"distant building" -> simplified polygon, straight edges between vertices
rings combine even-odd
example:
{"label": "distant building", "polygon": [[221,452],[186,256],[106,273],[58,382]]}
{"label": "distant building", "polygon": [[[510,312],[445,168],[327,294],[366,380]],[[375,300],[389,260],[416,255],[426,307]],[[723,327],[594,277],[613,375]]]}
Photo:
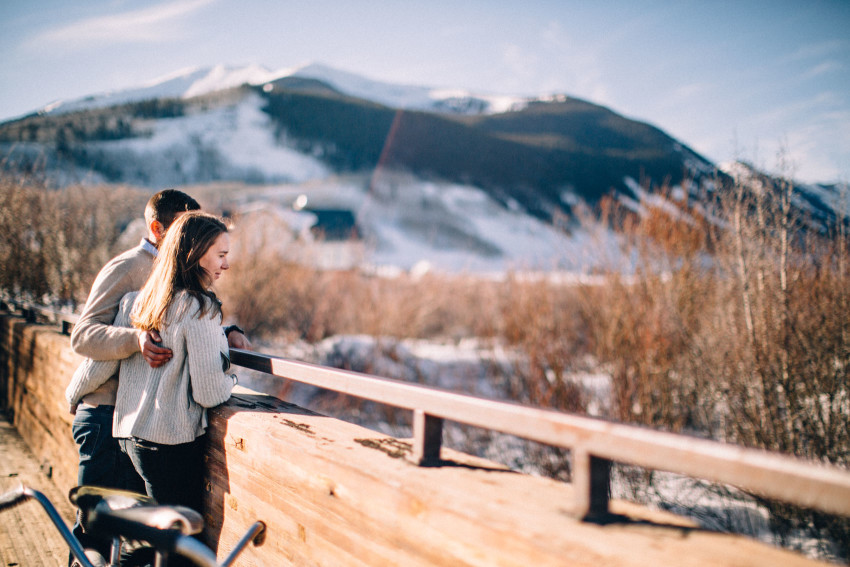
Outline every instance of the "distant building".
{"label": "distant building", "polygon": [[328,209],[306,208],[302,211],[308,213],[315,215],[316,221],[310,228],[310,232],[316,240],[325,241],[339,241],[358,240],[362,237],[359,229],[358,229],[355,217],[351,210],[343,209]]}
{"label": "distant building", "polygon": [[262,202],[243,207],[238,212],[241,244],[247,249],[271,251],[290,261],[323,269],[350,269],[362,265],[366,252],[361,231],[358,227],[353,212],[347,209],[299,208],[282,207],[266,202]]}

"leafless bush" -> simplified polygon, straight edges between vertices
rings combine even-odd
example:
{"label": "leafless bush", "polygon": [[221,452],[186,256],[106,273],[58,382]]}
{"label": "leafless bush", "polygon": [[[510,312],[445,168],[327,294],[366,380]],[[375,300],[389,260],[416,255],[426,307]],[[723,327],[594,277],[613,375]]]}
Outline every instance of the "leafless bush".
{"label": "leafless bush", "polygon": [[544,279],[528,282],[513,276],[500,286],[498,302],[499,312],[493,323],[496,327],[496,332],[506,343],[523,353],[522,362],[511,377],[511,392],[514,399],[535,405],[574,412],[583,411],[586,404],[581,388],[569,378],[571,374],[583,367],[587,351],[584,315],[580,310],[579,297],[574,287],[554,284]]}
{"label": "leafless bush", "polygon": [[[710,224],[697,208],[679,202],[679,214],[670,214],[646,204],[645,215],[628,217],[625,226],[640,259],[635,280],[626,282],[614,276],[609,285],[587,291],[584,306],[594,351],[601,363],[612,369],[616,419],[679,431],[686,430],[714,438],[846,467],[850,464],[848,373],[850,357],[850,323],[846,315],[850,292],[850,241],[841,222],[829,232],[818,231],[815,224],[795,214],[791,206],[791,184],[786,182],[772,188],[764,184],[741,183],[719,194]],[[775,533],[783,541],[794,527],[828,535],[846,558],[850,549],[850,522],[765,501]]]}
{"label": "leafless bush", "polygon": [[53,190],[41,185],[5,177],[0,179],[0,288],[17,294],[73,306],[84,301],[96,273],[115,251],[114,246],[122,230],[131,219],[141,215],[146,197],[142,192],[124,188],[75,186]]}

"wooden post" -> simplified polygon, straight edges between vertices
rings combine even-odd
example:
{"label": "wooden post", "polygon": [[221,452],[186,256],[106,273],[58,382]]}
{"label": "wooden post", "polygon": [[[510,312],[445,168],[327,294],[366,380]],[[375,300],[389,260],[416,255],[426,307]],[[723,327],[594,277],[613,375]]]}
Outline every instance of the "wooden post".
{"label": "wooden post", "polygon": [[605,518],[609,513],[610,485],[610,475],[611,461],[591,455],[585,448],[575,448],[572,452],[573,458],[572,483],[575,496],[575,517],[588,521]]}
{"label": "wooden post", "polygon": [[419,466],[440,461],[440,456],[442,439],[443,419],[426,414],[423,410],[414,410],[413,423],[413,450],[412,459]]}

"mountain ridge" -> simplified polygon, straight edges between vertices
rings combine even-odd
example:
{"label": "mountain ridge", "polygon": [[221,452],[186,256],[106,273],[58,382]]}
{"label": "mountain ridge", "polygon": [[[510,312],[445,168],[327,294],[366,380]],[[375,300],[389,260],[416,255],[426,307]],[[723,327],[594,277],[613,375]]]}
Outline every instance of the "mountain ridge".
{"label": "mountain ridge", "polygon": [[[569,215],[573,197],[563,198],[566,192],[592,203],[611,190],[631,193],[625,177],[653,183],[679,183],[688,177],[706,177],[714,165],[655,127],[624,118],[603,107],[563,95],[536,99],[502,97],[497,104],[483,97],[427,88],[390,85],[314,64],[277,73],[259,66],[186,70],[140,88],[80,99],[19,120],[0,124],[0,144],[16,145],[22,167],[27,168],[27,152],[37,151],[54,170],[62,163],[108,181],[146,185],[192,183],[217,179],[274,182],[302,179],[300,172],[287,173],[255,162],[248,169],[227,163],[235,153],[223,138],[245,137],[250,129],[254,142],[272,133],[277,150],[301,153],[305,159],[322,161],[326,169],[343,172],[380,166],[402,169],[427,178],[480,185],[505,205],[514,201],[539,218],[550,218],[562,208]],[[170,130],[170,153],[185,160],[154,171],[128,154],[163,153],[142,143]],[[192,129],[190,116],[218,116],[219,123]],[[225,124],[248,112],[255,116],[252,124],[230,127]],[[204,131],[219,131],[220,141],[211,140]],[[183,121],[184,140],[172,124]],[[256,96],[260,98],[262,117],[256,116]]]}
{"label": "mountain ridge", "polygon": [[[484,255],[478,264],[491,266],[500,249],[512,261],[533,256],[531,240],[519,251],[498,235],[499,226],[483,218],[473,223],[440,196],[503,221],[505,230],[538,235],[538,246],[552,254],[571,245],[555,245],[547,224],[574,238],[578,229],[578,211],[593,207],[608,195],[631,208],[662,186],[685,198],[700,200],[733,178],[683,143],[650,124],[626,118],[603,106],[564,95],[497,100],[500,106],[483,97],[424,87],[393,86],[317,65],[276,72],[257,66],[185,70],[135,89],[84,98],[0,124],[0,167],[10,173],[42,176],[55,186],[73,183],[124,183],[153,189],[221,182],[293,188],[296,193],[312,194],[316,184],[331,187],[330,193],[351,192],[358,221],[384,227],[370,231],[394,262],[402,261],[406,254],[390,252],[399,227],[407,227],[404,237],[430,249],[435,256],[457,258],[465,242]],[[826,218],[837,201],[837,188],[818,186],[798,189],[796,204]],[[361,210],[381,211],[393,228],[375,215],[360,214]],[[423,227],[423,218],[441,224],[442,229]],[[574,266],[572,259],[559,259],[556,264]],[[535,264],[546,263],[538,254]]]}
{"label": "mountain ridge", "polygon": [[444,89],[406,85],[399,85],[370,79],[319,63],[310,63],[301,66],[273,71],[261,65],[251,64],[246,66],[220,65],[182,69],[155,79],[136,87],[95,94],[67,101],[63,100],[55,101],[19,118],[35,114],[53,114],[83,110],[156,98],[190,98],[246,84],[256,86],[290,77],[300,77],[318,80],[334,86],[339,90],[353,96],[375,101],[390,106],[415,110],[442,110],[448,112],[502,112],[523,105],[526,97],[506,95],[477,95],[461,89]]}

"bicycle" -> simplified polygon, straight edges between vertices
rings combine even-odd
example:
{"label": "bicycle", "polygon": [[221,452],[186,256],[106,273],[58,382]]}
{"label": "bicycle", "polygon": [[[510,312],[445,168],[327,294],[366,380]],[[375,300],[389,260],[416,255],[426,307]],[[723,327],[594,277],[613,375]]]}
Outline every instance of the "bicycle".
{"label": "bicycle", "polygon": [[[169,556],[175,554],[185,557],[200,567],[229,567],[248,544],[261,545],[264,539],[266,525],[260,521],[255,522],[236,544],[228,556],[220,564],[214,551],[192,536],[203,530],[203,518],[199,513],[187,507],[159,505],[150,497],[132,492],[89,486],[77,486],[70,491],[69,499],[80,511],[82,524],[87,533],[111,539],[110,558],[106,558],[94,549],[85,549],[65,523],[52,503],[43,493],[22,484],[0,496],[0,511],[13,507],[29,499],[34,499],[41,505],[68,545],[75,560],[82,567],[128,567],[132,565],[154,565],[158,567],[167,567]],[[129,542],[142,542],[134,551],[121,558],[122,545],[127,546]]]}

